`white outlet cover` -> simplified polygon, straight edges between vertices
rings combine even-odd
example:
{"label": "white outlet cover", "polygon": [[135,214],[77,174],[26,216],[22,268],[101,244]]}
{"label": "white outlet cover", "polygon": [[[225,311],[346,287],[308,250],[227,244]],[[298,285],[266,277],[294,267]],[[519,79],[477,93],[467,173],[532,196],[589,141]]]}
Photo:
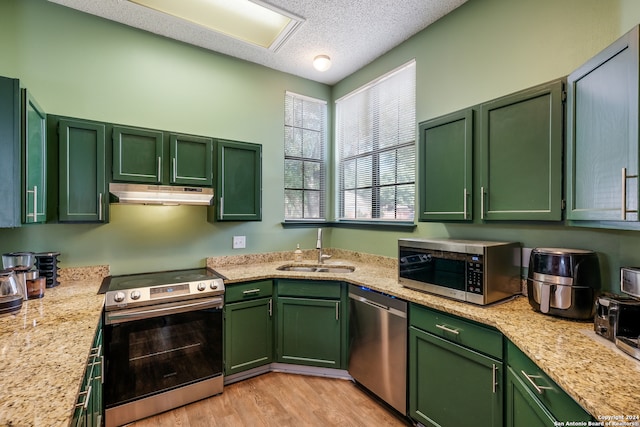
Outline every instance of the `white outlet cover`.
{"label": "white outlet cover", "polygon": [[233,249],[238,249],[245,248],[246,246],[246,236],[233,236]]}

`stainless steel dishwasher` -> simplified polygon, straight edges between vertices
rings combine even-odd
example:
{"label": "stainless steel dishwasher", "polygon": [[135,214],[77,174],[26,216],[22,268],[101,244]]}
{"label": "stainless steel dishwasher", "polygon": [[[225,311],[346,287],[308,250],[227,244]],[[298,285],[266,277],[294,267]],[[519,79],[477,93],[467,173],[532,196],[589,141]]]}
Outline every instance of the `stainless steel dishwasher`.
{"label": "stainless steel dishwasher", "polygon": [[350,307],[350,350],[348,371],[355,381],[360,384],[404,415],[407,415],[407,303],[394,297],[377,292],[364,287],[349,285]]}

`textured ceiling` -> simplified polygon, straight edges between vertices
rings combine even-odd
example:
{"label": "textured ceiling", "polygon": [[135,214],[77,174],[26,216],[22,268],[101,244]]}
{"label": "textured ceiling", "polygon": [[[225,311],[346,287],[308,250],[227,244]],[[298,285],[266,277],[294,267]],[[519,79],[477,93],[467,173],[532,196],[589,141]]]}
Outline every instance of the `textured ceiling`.
{"label": "textured ceiling", "polygon": [[[177,40],[312,80],[332,85],[371,62],[467,1],[461,0],[270,0],[269,3],[306,20],[276,52],[242,42],[189,23],[178,20],[161,13],[124,0],[48,0],[55,3]],[[316,71],[312,66],[313,57],[320,54],[330,55],[332,62],[331,68],[324,72]]]}

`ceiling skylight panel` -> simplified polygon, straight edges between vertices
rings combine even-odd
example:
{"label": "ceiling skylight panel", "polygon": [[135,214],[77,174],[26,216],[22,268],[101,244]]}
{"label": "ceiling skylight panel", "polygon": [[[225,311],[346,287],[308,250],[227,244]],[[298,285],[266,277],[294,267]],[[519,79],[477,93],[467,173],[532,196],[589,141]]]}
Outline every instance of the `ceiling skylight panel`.
{"label": "ceiling skylight panel", "polygon": [[132,2],[207,28],[222,34],[259,46],[272,50],[276,50],[304,20],[272,6],[255,0],[144,0],[128,0]]}

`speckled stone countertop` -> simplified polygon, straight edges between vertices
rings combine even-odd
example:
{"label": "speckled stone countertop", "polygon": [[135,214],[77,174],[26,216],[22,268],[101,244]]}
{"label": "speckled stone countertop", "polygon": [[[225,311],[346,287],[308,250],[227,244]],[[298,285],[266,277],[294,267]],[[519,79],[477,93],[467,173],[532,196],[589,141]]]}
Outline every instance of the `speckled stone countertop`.
{"label": "speckled stone countertop", "polygon": [[106,266],[84,268],[61,269],[59,275],[61,285],[46,289],[43,298],[24,301],[21,309],[17,314],[0,317],[0,426],[65,426],[69,425],[92,342],[104,301],[103,295],[97,295],[102,278],[109,274]]}
{"label": "speckled stone countertop", "polygon": [[483,307],[451,300],[405,288],[398,284],[396,260],[392,258],[328,249],[333,257],[324,264],[344,264],[356,267],[353,273],[316,273],[279,271],[276,267],[287,264],[315,264],[316,251],[304,251],[304,261],[297,263],[293,262],[293,252],[285,252],[228,257],[207,258],[207,266],[226,276],[228,285],[239,282],[272,278],[286,278],[343,280],[349,283],[360,285],[497,328],[526,354],[584,408],[598,420],[613,416],[640,416],[640,362],[621,352],[607,340],[593,333],[593,323],[566,320],[534,312],[524,296],[505,302]]}

